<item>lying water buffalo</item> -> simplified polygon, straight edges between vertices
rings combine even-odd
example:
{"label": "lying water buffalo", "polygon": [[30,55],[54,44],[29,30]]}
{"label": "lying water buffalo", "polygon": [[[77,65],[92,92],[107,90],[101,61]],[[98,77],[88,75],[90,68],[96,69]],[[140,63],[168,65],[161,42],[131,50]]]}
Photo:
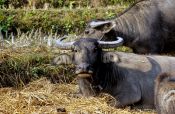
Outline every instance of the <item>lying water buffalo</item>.
{"label": "lying water buffalo", "polygon": [[116,36],[122,37],[124,40],[124,45],[129,47],[132,48],[134,53],[138,53],[142,54],[149,53],[159,53],[175,51],[174,45],[175,41],[175,12],[174,14],[175,8],[175,0],[141,0],[130,7],[120,14],[115,18],[107,20],[96,20],[89,22],[84,32],[84,33],[83,37],[92,38],[100,38],[101,40],[108,41],[115,40]]}
{"label": "lying water buffalo", "polygon": [[124,107],[128,105],[136,106],[142,108],[154,108],[154,80],[158,74],[164,72],[168,72],[175,69],[175,57],[161,56],[147,55],[149,56],[143,55],[139,55],[131,53],[115,52],[111,52],[102,50],[102,48],[113,48],[117,46],[122,45],[123,40],[119,37],[118,40],[109,42],[101,41],[96,40],[98,39],[88,38],[82,38],[76,41],[72,42],[62,42],[63,38],[57,40],[56,44],[58,48],[63,49],[68,49],[73,51],[71,55],[63,54],[54,59],[54,64],[68,64],[73,63],[76,67],[76,73],[79,81],[79,85],[80,91],[84,96],[96,95],[101,92],[109,93],[117,99],[116,107]]}
{"label": "lying water buffalo", "polygon": [[166,73],[164,73],[160,75],[156,78],[155,85],[155,105],[158,112],[158,114],[175,114],[175,73],[170,73],[172,74]]}

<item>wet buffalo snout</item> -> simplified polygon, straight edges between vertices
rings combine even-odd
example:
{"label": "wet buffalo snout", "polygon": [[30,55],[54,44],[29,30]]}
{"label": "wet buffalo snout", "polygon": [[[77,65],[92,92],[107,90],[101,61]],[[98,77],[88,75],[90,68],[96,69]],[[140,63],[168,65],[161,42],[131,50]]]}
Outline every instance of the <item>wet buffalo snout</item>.
{"label": "wet buffalo snout", "polygon": [[91,65],[89,64],[83,63],[79,65],[78,65],[76,69],[76,74],[85,73],[93,73],[92,68],[91,70]]}

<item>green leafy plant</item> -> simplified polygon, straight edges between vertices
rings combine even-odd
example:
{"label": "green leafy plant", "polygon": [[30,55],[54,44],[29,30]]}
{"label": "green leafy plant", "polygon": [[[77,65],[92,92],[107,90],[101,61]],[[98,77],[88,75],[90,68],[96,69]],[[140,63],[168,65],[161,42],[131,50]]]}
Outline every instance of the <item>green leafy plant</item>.
{"label": "green leafy plant", "polygon": [[0,0],[0,8],[4,7],[5,5],[6,7],[7,0]]}
{"label": "green leafy plant", "polygon": [[11,27],[19,28],[22,32],[31,31],[29,30],[35,29],[42,28],[42,31],[47,33],[51,31],[52,29],[53,33],[63,34],[70,34],[68,33],[78,34],[82,33],[87,22],[94,19],[99,19],[101,18],[106,19],[114,17],[116,14],[126,8],[125,6],[122,6],[117,8],[113,7],[112,8],[108,7],[104,8],[93,8],[69,9],[60,9],[46,10],[38,9],[34,10],[16,9],[18,10],[10,9],[0,9],[0,26],[3,31],[6,31]]}
{"label": "green leafy plant", "polygon": [[5,33],[9,31],[7,30],[10,30],[13,26],[13,22],[14,16],[12,15],[7,16],[3,14],[5,13],[1,12],[0,13],[0,31]]}

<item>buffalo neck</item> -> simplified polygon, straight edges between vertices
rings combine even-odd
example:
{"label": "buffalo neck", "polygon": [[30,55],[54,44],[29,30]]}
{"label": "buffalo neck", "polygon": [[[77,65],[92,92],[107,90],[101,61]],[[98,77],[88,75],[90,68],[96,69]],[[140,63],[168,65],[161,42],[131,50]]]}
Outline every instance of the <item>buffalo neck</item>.
{"label": "buffalo neck", "polygon": [[113,62],[107,63],[99,62],[101,63],[97,63],[99,64],[94,67],[96,67],[95,72],[93,76],[93,80],[96,85],[100,86],[103,90],[103,91],[107,91],[109,87],[110,88],[114,86],[117,86],[118,83],[125,79],[124,70],[125,69],[120,68],[122,67],[117,66],[117,64]]}
{"label": "buffalo neck", "polygon": [[[144,34],[146,38],[147,34],[152,34],[148,32],[151,31],[148,29],[152,27],[149,26],[153,26],[152,24],[152,20],[158,15],[154,15],[155,13],[154,9],[158,6],[150,2],[150,0],[147,1],[139,2],[138,5],[135,5],[128,10],[124,13],[120,15],[117,16],[117,18],[111,20],[115,22],[116,26],[114,28],[115,32],[116,30],[116,35],[124,38],[125,42],[125,45],[132,45],[128,43],[130,43],[134,40],[141,37],[143,38],[144,36]],[[148,31],[146,34],[145,34],[144,31]],[[156,14],[158,14],[157,12]]]}

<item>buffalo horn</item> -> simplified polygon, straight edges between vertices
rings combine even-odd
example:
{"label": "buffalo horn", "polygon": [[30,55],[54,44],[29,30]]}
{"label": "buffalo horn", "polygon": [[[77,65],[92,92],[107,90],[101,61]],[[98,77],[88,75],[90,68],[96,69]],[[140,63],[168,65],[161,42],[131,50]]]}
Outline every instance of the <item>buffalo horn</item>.
{"label": "buffalo horn", "polygon": [[105,24],[110,23],[110,21],[96,21],[98,22],[93,21],[91,22],[90,23],[90,27],[94,28]]}
{"label": "buffalo horn", "polygon": [[98,41],[99,45],[103,48],[107,48],[105,49],[110,48],[114,48],[122,45],[123,43],[123,38],[119,37],[118,36],[116,41]]}
{"label": "buffalo horn", "polygon": [[56,41],[56,46],[61,49],[69,50],[73,48],[73,45],[75,41],[69,42],[62,42],[62,40],[66,39],[67,36],[64,36],[62,37],[57,40]]}

